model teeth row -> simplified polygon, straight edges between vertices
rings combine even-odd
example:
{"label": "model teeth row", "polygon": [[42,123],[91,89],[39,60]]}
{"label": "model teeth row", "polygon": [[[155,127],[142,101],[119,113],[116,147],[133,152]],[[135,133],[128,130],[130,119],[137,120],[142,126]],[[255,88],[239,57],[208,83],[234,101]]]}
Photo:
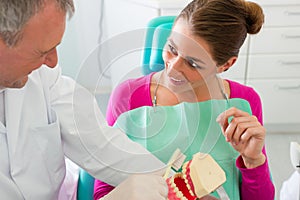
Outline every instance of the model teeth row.
{"label": "model teeth row", "polygon": [[183,178],[187,188],[190,194],[190,195],[195,196],[188,181],[186,173],[187,171],[187,167],[189,163],[190,162],[186,162],[183,166],[182,169],[182,173],[178,173],[174,175],[170,180],[169,178],[169,183],[173,189],[173,190],[176,194],[176,197],[180,199],[181,200],[188,200],[178,188],[175,183],[174,180],[179,177],[179,178]]}
{"label": "model teeth row", "polygon": [[183,165],[182,170],[183,178],[188,190],[190,194],[190,195],[195,196],[195,195],[192,190],[187,178],[187,174],[186,176],[187,172],[187,167],[189,163],[190,162],[187,162]]}
{"label": "model teeth row", "polygon": [[180,199],[181,200],[188,200],[178,188],[174,182],[174,179],[178,177],[181,177],[181,174],[175,174],[170,180],[169,178],[169,182],[171,186],[172,187],[174,192],[176,193],[176,197]]}

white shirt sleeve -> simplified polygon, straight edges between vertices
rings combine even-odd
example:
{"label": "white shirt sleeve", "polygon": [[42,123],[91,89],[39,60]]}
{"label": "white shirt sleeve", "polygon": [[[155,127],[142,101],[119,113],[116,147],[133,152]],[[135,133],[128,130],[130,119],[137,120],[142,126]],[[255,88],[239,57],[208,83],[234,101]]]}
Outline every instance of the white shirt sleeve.
{"label": "white shirt sleeve", "polygon": [[94,97],[91,93],[71,79],[60,75],[60,71],[53,73],[58,69],[50,69],[54,75],[48,78],[54,82],[49,83],[50,91],[50,102],[52,108],[56,113],[60,126],[65,155],[93,176],[106,182],[112,185],[116,185],[123,181],[129,174],[136,173],[148,173],[162,170],[165,166],[161,161],[154,156],[142,146],[132,141],[122,132],[118,129],[109,127],[106,122],[104,115],[101,112]]}

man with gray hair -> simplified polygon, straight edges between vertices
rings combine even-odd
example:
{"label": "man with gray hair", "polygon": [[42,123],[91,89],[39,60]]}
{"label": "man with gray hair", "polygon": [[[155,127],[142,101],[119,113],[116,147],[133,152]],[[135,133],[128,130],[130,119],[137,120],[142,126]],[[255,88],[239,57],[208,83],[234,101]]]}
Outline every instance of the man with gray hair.
{"label": "man with gray hair", "polygon": [[159,174],[165,166],[141,146],[129,140],[125,134],[120,134],[120,130],[107,127],[94,98],[90,93],[71,79],[61,75],[61,71],[57,64],[57,54],[56,47],[60,44],[65,28],[66,15],[71,16],[74,11],[74,6],[72,0],[0,0],[0,127],[0,193],[2,199],[33,199],[57,199],[60,188],[65,176],[65,156],[95,177],[113,185],[117,185],[123,181],[107,199],[165,199],[168,193],[166,183]]}

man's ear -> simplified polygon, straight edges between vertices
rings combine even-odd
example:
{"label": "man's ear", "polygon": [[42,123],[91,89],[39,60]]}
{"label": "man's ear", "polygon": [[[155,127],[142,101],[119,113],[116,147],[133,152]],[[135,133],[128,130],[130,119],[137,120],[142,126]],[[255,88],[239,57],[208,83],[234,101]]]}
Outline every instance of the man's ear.
{"label": "man's ear", "polygon": [[230,58],[227,62],[222,65],[218,67],[218,73],[221,73],[226,71],[236,62],[237,58],[237,56],[234,56]]}

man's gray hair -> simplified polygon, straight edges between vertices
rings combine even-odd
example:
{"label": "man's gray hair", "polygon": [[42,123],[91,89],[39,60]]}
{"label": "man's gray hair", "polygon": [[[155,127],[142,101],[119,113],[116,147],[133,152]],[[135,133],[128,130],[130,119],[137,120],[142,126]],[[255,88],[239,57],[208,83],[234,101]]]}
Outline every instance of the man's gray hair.
{"label": "man's gray hair", "polygon": [[73,0],[0,0],[0,39],[2,39],[6,45],[11,47],[17,44],[22,36],[22,30],[25,25],[31,17],[32,17],[40,11],[48,1],[55,1],[59,7],[71,17],[74,12],[74,5]]}

